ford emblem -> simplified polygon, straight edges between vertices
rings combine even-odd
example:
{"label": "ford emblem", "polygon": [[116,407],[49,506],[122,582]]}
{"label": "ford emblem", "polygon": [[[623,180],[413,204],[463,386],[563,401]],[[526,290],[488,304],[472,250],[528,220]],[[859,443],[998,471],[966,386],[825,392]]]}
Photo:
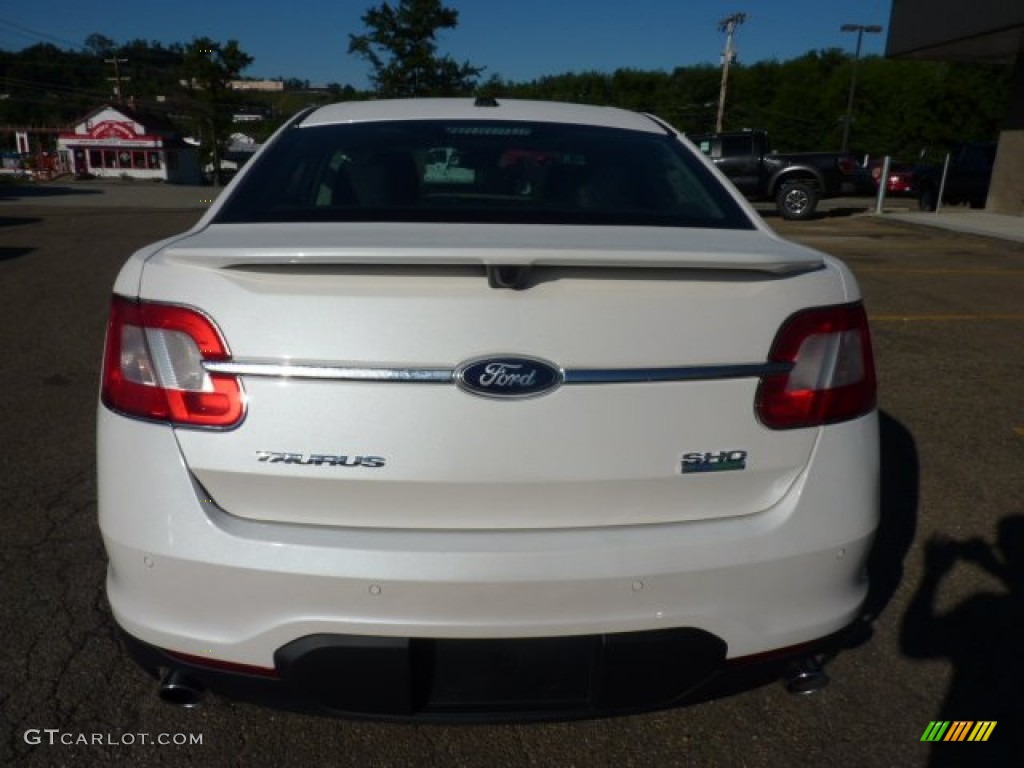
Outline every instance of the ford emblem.
{"label": "ford emblem", "polygon": [[455,370],[455,383],[462,389],[477,396],[502,399],[519,399],[541,396],[558,388],[563,383],[563,372],[559,367],[540,359],[517,356],[493,356],[465,362]]}

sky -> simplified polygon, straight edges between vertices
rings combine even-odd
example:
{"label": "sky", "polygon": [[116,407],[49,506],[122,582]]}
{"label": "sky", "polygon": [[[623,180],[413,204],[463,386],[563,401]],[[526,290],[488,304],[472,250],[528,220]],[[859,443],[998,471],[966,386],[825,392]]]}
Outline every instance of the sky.
{"label": "sky", "polygon": [[[733,40],[741,64],[773,59],[784,61],[814,50],[833,48],[855,49],[857,34],[839,31],[842,24],[882,25],[883,34],[864,34],[862,55],[883,55],[892,0],[556,0],[444,0],[444,4],[459,11],[458,27],[439,34],[438,51],[485,68],[484,78],[494,75],[516,83],[569,72],[597,71],[610,73],[619,68],[669,71],[680,66],[719,64],[726,36],[718,31],[719,21],[740,11],[748,16]],[[349,35],[364,32],[360,18],[377,0],[180,0],[159,3],[136,0],[29,0],[0,5],[0,49],[14,51],[45,41],[63,48],[80,47],[91,33],[97,32],[118,42],[142,39],[168,44],[205,36],[223,43],[233,38],[255,61],[242,75],[261,78],[297,78],[318,86],[333,82],[362,89],[369,87],[369,65],[347,52]]]}

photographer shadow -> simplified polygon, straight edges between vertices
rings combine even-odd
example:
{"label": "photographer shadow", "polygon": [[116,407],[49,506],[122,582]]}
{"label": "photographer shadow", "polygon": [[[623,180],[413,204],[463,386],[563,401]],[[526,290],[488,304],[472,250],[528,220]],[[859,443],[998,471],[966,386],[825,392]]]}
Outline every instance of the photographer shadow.
{"label": "photographer shadow", "polygon": [[[968,744],[933,744],[929,766],[955,766],[967,764],[992,766],[1019,765],[1024,757],[1024,668],[1020,658],[1024,645],[1024,514],[1004,518],[999,524],[995,548],[980,539],[957,541],[935,536],[924,545],[924,577],[905,614],[901,629],[901,649],[906,656],[917,659],[949,659],[953,668],[953,678],[941,709],[933,717],[940,721],[993,721],[997,723],[988,741]],[[1000,582],[1001,591],[979,591],[946,612],[939,608],[939,588],[960,562],[977,566]]]}

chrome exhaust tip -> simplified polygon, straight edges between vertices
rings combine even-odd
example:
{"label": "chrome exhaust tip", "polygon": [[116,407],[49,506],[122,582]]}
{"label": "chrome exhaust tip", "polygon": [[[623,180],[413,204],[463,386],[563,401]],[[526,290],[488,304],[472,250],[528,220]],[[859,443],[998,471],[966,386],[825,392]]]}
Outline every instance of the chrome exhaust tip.
{"label": "chrome exhaust tip", "polygon": [[204,689],[202,685],[179,670],[171,670],[165,677],[159,687],[159,696],[164,702],[187,709],[197,708],[201,705]]}
{"label": "chrome exhaust tip", "polygon": [[818,692],[828,685],[830,680],[821,663],[816,658],[806,658],[793,663],[784,678],[784,686],[788,693],[795,696],[808,696]]}

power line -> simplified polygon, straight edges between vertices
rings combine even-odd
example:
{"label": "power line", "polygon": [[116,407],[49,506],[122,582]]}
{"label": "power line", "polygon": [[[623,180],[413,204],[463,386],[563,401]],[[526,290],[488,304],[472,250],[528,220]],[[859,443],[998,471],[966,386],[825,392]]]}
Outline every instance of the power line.
{"label": "power line", "polygon": [[[22,37],[36,42],[35,36],[17,30],[0,27],[0,31],[6,34],[20,35]],[[13,49],[26,46],[23,41],[15,42],[6,37],[3,41],[4,46]]]}
{"label": "power line", "polygon": [[7,31],[12,31],[23,36],[29,36],[68,46],[74,49],[84,49],[85,46],[81,43],[75,42],[39,31],[4,18],[0,17],[0,25],[10,28]]}
{"label": "power line", "polygon": [[[17,78],[3,77],[2,82],[13,89],[8,96],[9,100],[30,103],[47,104],[52,103],[44,98],[47,94],[69,97],[75,97],[97,101],[109,101],[110,93],[100,87],[94,88],[87,86],[74,86],[38,81],[30,81]],[[168,101],[159,101],[151,97],[134,97],[133,101],[151,111],[165,112],[178,108]],[[229,101],[217,101],[212,103],[213,108],[220,110],[229,110],[237,108],[237,104]],[[172,99],[185,95],[181,90],[172,90],[166,94]],[[31,91],[35,95],[31,96],[13,90]]]}

